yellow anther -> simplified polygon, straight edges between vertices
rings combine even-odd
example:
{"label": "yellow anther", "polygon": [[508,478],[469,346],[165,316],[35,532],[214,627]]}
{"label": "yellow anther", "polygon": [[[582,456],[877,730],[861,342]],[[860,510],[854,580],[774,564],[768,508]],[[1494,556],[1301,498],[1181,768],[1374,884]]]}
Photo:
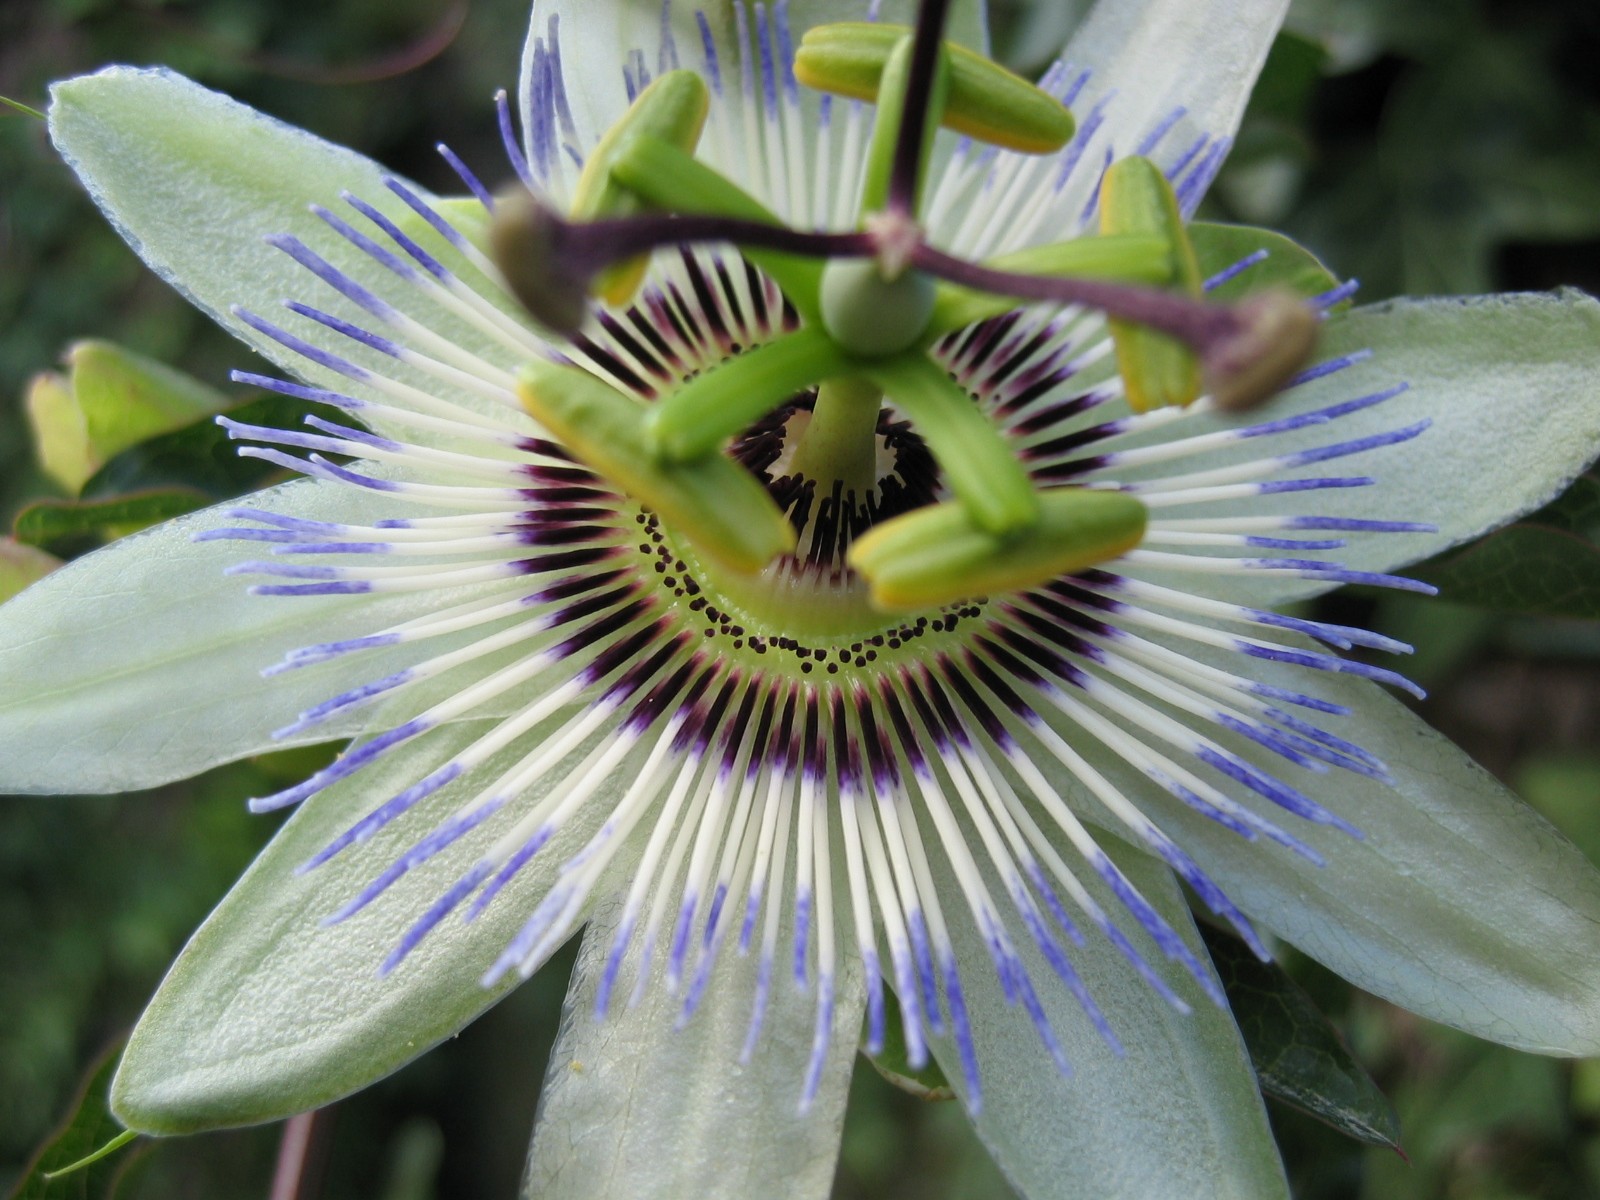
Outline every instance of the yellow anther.
{"label": "yellow anther", "polygon": [[[1100,230],[1103,235],[1152,234],[1162,237],[1170,246],[1174,269],[1173,288],[1197,299],[1203,295],[1203,281],[1175,195],[1163,172],[1147,158],[1131,157],[1116,161],[1105,175],[1100,194]],[[1138,413],[1160,407],[1188,405],[1199,396],[1202,384],[1201,365],[1194,351],[1179,339],[1136,324],[1113,319],[1109,323],[1130,406]]]}
{"label": "yellow anther", "polygon": [[1022,589],[1114,559],[1142,541],[1148,510],[1138,499],[1118,492],[1068,488],[1039,492],[1040,518],[1030,527],[1001,539],[985,532],[960,502],[947,502],[913,511],[876,527],[852,546],[848,561],[868,581],[872,605],[884,611],[911,611]]}
{"label": "yellow anther", "polygon": [[[1029,154],[1048,154],[1060,149],[1072,136],[1076,125],[1070,111],[1050,95],[992,61],[957,43],[945,42],[951,68],[949,98],[942,117],[942,125],[980,141]],[[813,89],[866,101],[877,101],[882,75],[897,44],[911,32],[908,27],[881,23],[847,22],[814,27],[805,34],[793,67],[798,81]]]}
{"label": "yellow anther", "polygon": [[[588,158],[574,192],[571,213],[573,221],[634,216],[646,209],[636,194],[613,177],[613,163],[632,137],[642,134],[657,138],[689,153],[697,146],[709,109],[710,97],[706,84],[696,72],[676,69],[659,77],[637,97],[625,114],[609,129]],[[643,257],[605,269],[596,280],[596,293],[610,305],[623,305],[633,298],[648,268],[648,258]]]}
{"label": "yellow anther", "polygon": [[647,409],[640,403],[581,369],[537,361],[523,369],[519,394],[525,409],[581,461],[655,513],[670,529],[689,539],[700,552],[732,571],[749,574],[795,546],[795,532],[762,485],[751,474],[718,452],[685,464],[662,464],[653,455],[643,428]]}

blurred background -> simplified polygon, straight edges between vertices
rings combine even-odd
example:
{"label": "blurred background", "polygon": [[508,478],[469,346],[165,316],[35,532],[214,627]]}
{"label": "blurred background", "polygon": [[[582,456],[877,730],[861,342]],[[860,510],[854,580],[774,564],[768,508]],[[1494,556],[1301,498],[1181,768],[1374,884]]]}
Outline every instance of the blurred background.
{"label": "blurred background", "polygon": [[[1591,0],[1297,0],[1211,202],[1209,217],[1280,227],[1363,285],[1362,298],[1600,285],[1600,7]],[[142,1145],[102,1168],[47,1187],[23,1181],[31,1159],[77,1111],[63,1146],[104,1140],[95,1064],[133,1020],[181,943],[275,829],[274,818],[248,816],[241,800],[303,770],[303,762],[249,761],[146,796],[10,800],[0,807],[0,1187],[39,1197],[268,1197],[281,1126]],[[470,162],[496,161],[490,95],[513,82],[526,13],[523,0],[142,0],[7,0],[0,8],[0,94],[43,108],[47,81],[112,62],[165,63],[270,113],[362,151],[443,192],[454,185],[432,147],[444,137]],[[85,200],[32,118],[0,111],[0,538],[0,591],[157,513],[101,504],[135,486],[181,508],[255,486],[205,432],[174,430],[101,463],[43,469],[24,413],[31,382],[83,338],[108,339],[228,392],[227,369],[248,366],[248,354],[147,273]],[[1433,693],[1422,713],[1600,859],[1600,480],[1586,480],[1561,504],[1432,568],[1443,602],[1342,593],[1323,602],[1328,613],[1417,643],[1413,674]],[[1287,970],[1334,1021],[1359,1063],[1393,1102],[1403,1150],[1363,1144],[1278,1102],[1269,1105],[1300,1200],[1573,1200],[1600,1195],[1600,1063],[1564,1063],[1503,1051],[1396,1011],[1294,958]],[[570,952],[461,1036],[321,1119],[304,1197],[375,1200],[513,1196],[563,990]],[[836,1190],[839,1198],[1009,1196],[954,1104],[915,1100],[864,1066],[857,1072]],[[1001,54],[1026,71],[1072,27],[1081,0],[991,0]]]}

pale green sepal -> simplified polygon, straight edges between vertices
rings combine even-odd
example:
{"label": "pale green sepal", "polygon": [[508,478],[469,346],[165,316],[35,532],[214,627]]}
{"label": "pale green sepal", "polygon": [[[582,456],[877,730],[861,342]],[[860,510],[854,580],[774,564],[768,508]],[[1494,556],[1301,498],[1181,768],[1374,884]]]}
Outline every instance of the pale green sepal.
{"label": "pale green sepal", "polygon": [[[245,523],[228,517],[230,503],[185,516],[115,543],[49,574],[0,608],[0,786],[0,792],[115,792],[154,786],[268,749],[351,736],[366,719],[361,711],[294,739],[274,743],[269,732],[288,724],[301,710],[395,669],[392,651],[352,655],[283,675],[265,685],[259,673],[299,646],[373,633],[448,602],[429,592],[385,596],[251,597],[248,578],[223,575],[226,568],[251,556],[244,543],[191,540],[198,532]],[[367,522],[395,514],[394,500],[327,481],[297,481],[256,494],[241,503],[276,513],[315,520]],[[407,516],[430,511],[411,506]]]}
{"label": "pale green sepal", "polygon": [[848,561],[868,580],[873,606],[885,611],[910,611],[1027,588],[1113,559],[1140,543],[1145,531],[1147,512],[1141,500],[1117,492],[1067,488],[1041,491],[1039,521],[1001,540],[979,528],[964,505],[953,501],[924,507],[881,524],[852,544]]}
{"label": "pale green sepal", "polygon": [[[1232,1018],[1169,966],[1165,977],[1193,1008],[1186,1016],[1172,1009],[1095,929],[1085,929],[1086,945],[1066,948],[1073,963],[1127,1051],[1120,1058],[1107,1047],[1073,998],[1019,930],[1013,932],[1038,994],[1074,1073],[1062,1077],[1021,1007],[1007,1004],[983,939],[964,913],[949,916],[981,1073],[983,1105],[974,1122],[979,1136],[1022,1197],[1032,1200],[1147,1200],[1201,1196],[1209,1200],[1286,1200],[1288,1191],[1253,1073]],[[1206,956],[1179,889],[1166,868],[1105,838],[1106,848],[1131,881],[1202,959]],[[1090,886],[1151,963],[1164,962],[1156,949],[1100,887]],[[964,1096],[966,1087],[952,1042],[940,1037],[931,1045],[946,1075]],[[941,897],[960,895],[957,881],[941,856],[934,855],[935,886]]]}
{"label": "pale green sepal", "polygon": [[[950,81],[948,98],[940,122],[944,127],[986,143],[1029,154],[1053,153],[1071,140],[1075,126],[1071,112],[1055,98],[991,60],[959,45],[949,45]],[[902,26],[857,21],[809,29],[796,56],[795,73],[801,83],[818,90],[875,103],[888,63],[898,41],[912,30]]]}
{"label": "pale green sepal", "polygon": [[1148,0],[1134,5],[1123,0],[1097,0],[1063,51],[1062,58],[1092,68],[1095,91],[1117,93],[1116,113],[1108,110],[1107,135],[1113,144],[1131,147],[1139,142],[1138,134],[1177,108],[1185,107],[1187,119],[1218,138],[1233,135],[1264,61],[1289,7],[1288,0]]}
{"label": "pale green sepal", "polygon": [[331,145],[168,71],[112,67],[53,85],[49,125],[53,142],[107,216],[146,263],[207,313],[283,369],[309,381],[358,398],[403,406],[407,403],[312,363],[248,327],[230,311],[237,304],[331,353],[473,410],[520,424],[523,416],[476,393],[378,353],[334,331],[284,311],[284,300],[302,300],[365,329],[377,321],[263,239],[273,234],[292,234],[374,294],[416,318],[449,342],[508,372],[539,350],[540,341],[530,328],[526,355],[511,350],[483,328],[429,299],[331,231],[307,206],[320,203],[384,242],[385,238],[339,198],[347,189],[404,226],[439,260],[483,287],[506,312],[521,317],[516,304],[483,281],[462,257],[383,185],[384,169],[352,151]]}
{"label": "pale green sepal", "polygon": [[[613,177],[613,166],[621,147],[636,136],[649,136],[691,156],[699,141],[710,102],[707,84],[692,71],[675,70],[662,75],[641,92],[625,114],[607,132],[588,157],[572,198],[570,216],[577,221],[634,217],[643,209],[639,197]],[[611,306],[625,306],[634,295],[651,263],[647,255],[628,262],[615,264],[598,275],[592,289]]]}
{"label": "pale green sepal", "polygon": [[[1173,278],[1173,264],[1169,239],[1152,234],[1129,234],[1104,237],[1085,237],[1022,250],[987,260],[984,266],[1008,272],[1163,286]],[[947,333],[1014,310],[1026,302],[1010,297],[982,292],[941,282],[926,336],[931,343]]]}
{"label": "pale green sepal", "polygon": [[[1314,694],[1352,709],[1349,716],[1317,718],[1319,724],[1384,760],[1395,779],[1394,787],[1343,771],[1314,776],[1292,771],[1281,776],[1363,832],[1360,842],[1327,827],[1298,822],[1235,787],[1229,793],[1266,813],[1327,858],[1323,868],[1266,841],[1248,843],[1151,788],[1147,779],[1117,765],[1107,771],[1130,795],[1153,798],[1147,809],[1247,915],[1359,986],[1422,1016],[1519,1049],[1548,1054],[1593,1056],[1600,1048],[1600,872],[1548,822],[1377,685],[1343,675],[1328,675],[1252,660],[1251,674],[1265,683]],[[1223,651],[1172,639],[1171,644],[1189,657],[1236,671],[1240,662]],[[1259,762],[1253,743],[1223,735],[1220,742]],[[1279,640],[1310,649],[1310,644],[1285,634]],[[1096,748],[1089,757],[1104,766],[1108,756]]]}
{"label": "pale green sepal", "polygon": [[[1311,411],[1407,383],[1406,393],[1331,423],[1240,445],[1206,458],[1206,468],[1345,441],[1432,421],[1431,428],[1413,440],[1288,473],[1290,477],[1334,474],[1375,477],[1377,485],[1210,504],[1195,515],[1297,513],[1437,523],[1438,533],[1348,534],[1349,546],[1329,556],[1361,570],[1388,571],[1465,542],[1555,498],[1600,454],[1600,302],[1576,290],[1471,298],[1393,301],[1335,316],[1324,328],[1320,354],[1326,358],[1371,348],[1373,359],[1284,392],[1256,414],[1244,416],[1189,415],[1153,434],[1118,441],[1111,449],[1236,427]],[[1324,592],[1332,585],[1287,574],[1256,573],[1248,577],[1208,576],[1207,593],[1246,604],[1275,604]],[[1171,471],[1159,466],[1118,473],[1129,482]],[[1192,587],[1190,576],[1160,575],[1161,581]],[[1137,574],[1155,579],[1159,573],[1139,568]]]}
{"label": "pale green sepal", "polygon": [[41,372],[29,380],[24,400],[35,457],[46,475],[69,494],[77,495],[84,484],[103,463],[90,444],[85,415],[67,376],[56,372]]}
{"label": "pale green sepal", "polygon": [[[1177,111],[1182,114],[1162,139],[1162,146],[1175,158],[1202,132],[1218,139],[1230,138],[1236,131],[1257,78],[1289,7],[1289,0],[1105,0],[1097,0],[1060,55],[1064,61],[1092,69],[1089,88],[1079,103],[1085,106],[1113,93],[1097,143],[1127,154],[1142,143],[1147,133]],[[1081,204],[1086,192],[1073,187],[1077,200],[1064,196],[1063,202]],[[1085,173],[1085,184],[1093,184],[1093,171]]]}
{"label": "pale green sepal", "polygon": [[660,462],[687,464],[719,452],[728,440],[761,417],[787,403],[796,394],[848,369],[850,361],[827,335],[815,329],[802,329],[744,353],[712,370],[690,379],[643,411],[646,437]]}
{"label": "pale green sepal", "polygon": [[932,360],[919,353],[861,363],[860,370],[904,412],[943,469],[948,486],[967,509],[977,527],[996,537],[1021,531],[1037,519],[1039,507],[1030,478],[1010,446],[964,389]]}
{"label": "pale green sepal", "polygon": [[536,362],[523,369],[521,393],[524,405],[579,458],[616,486],[659,515],[670,531],[688,538],[698,549],[734,571],[751,573],[794,546],[794,529],[756,478],[723,454],[713,453],[689,463],[660,463],[646,426],[648,408],[583,370]]}
{"label": "pale green sepal", "polygon": [[659,952],[646,993],[634,1008],[617,1001],[604,1021],[595,1019],[594,1004],[621,904],[601,905],[586,932],[545,1084],[523,1190],[526,1200],[749,1200],[759,1197],[822,1200],[830,1194],[865,997],[859,962],[845,954],[837,974],[832,1039],[816,1100],[805,1114],[798,1109],[815,1027],[815,999],[783,978],[773,986],[763,1031],[747,1066],[738,1061],[751,1019],[758,959],[724,946],[696,1013],[678,1029],[684,991],[668,992]]}
{"label": "pale green sepal", "polygon": [[[537,905],[558,871],[609,810],[629,777],[625,768],[610,775],[595,797],[472,923],[448,917],[387,977],[378,972],[405,933],[511,824],[564,778],[558,770],[541,779],[512,807],[408,873],[367,908],[335,926],[323,922],[436,825],[560,725],[559,717],[490,759],[481,772],[450,783],[364,843],[304,874],[296,869],[371,809],[437,767],[493,726],[485,721],[454,724],[402,744],[363,770],[304,803],[195,934],[169,971],[134,1030],[112,1089],[112,1110],[131,1128],[155,1134],[177,1134],[274,1120],[332,1102],[383,1077],[466,1025],[514,985],[517,975],[493,989],[481,986],[481,978]],[[611,734],[607,729],[578,749],[581,756]]]}

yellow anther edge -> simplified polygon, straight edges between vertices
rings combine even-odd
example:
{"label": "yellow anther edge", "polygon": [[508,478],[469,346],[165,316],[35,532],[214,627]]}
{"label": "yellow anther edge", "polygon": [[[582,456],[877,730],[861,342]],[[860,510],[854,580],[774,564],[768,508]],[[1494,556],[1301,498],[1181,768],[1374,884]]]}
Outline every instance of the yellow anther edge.
{"label": "yellow anther edge", "polygon": [[[1131,157],[1118,160],[1106,173],[1100,192],[1100,232],[1104,235],[1155,234],[1170,245],[1174,274],[1170,284],[1177,290],[1197,299],[1203,295],[1203,278],[1174,191],[1159,167],[1146,158]],[[1195,353],[1180,340],[1137,324],[1114,319],[1108,321],[1129,404],[1138,413],[1161,407],[1187,405],[1199,397],[1202,385],[1201,365]]]}
{"label": "yellow anther edge", "polygon": [[[1049,154],[1061,149],[1072,136],[1076,125],[1069,110],[1041,89],[970,49],[953,42],[944,43],[951,65],[949,98],[942,117],[942,125],[979,141],[1028,154]],[[877,101],[883,71],[897,43],[912,32],[908,27],[883,23],[845,22],[814,27],[805,34],[794,64],[795,77],[808,88],[861,100]]]}
{"label": "yellow anther edge", "polygon": [[883,612],[913,611],[1022,589],[1117,558],[1143,541],[1148,512],[1142,501],[1123,493],[1075,488],[1040,491],[1040,520],[1024,530],[1001,539],[985,532],[960,502],[947,502],[916,510],[880,525],[853,544],[848,561],[868,581],[870,602]]}
{"label": "yellow anther edge", "polygon": [[794,529],[756,478],[726,456],[715,452],[686,465],[658,463],[644,433],[645,406],[581,369],[536,361],[521,371],[519,396],[525,409],[581,461],[655,513],[675,532],[689,539],[702,554],[736,573],[751,574],[779,555],[792,551],[796,542]]}
{"label": "yellow anther edge", "polygon": [[[650,135],[691,154],[697,146],[709,111],[710,97],[708,87],[696,72],[676,69],[660,76],[641,93],[621,118],[609,128],[587,160],[574,191],[570,217],[575,220],[629,217],[646,210],[641,199],[612,176],[612,166],[629,139],[639,135]],[[649,266],[647,255],[609,268],[596,279],[595,292],[610,305],[621,306],[633,298]]]}

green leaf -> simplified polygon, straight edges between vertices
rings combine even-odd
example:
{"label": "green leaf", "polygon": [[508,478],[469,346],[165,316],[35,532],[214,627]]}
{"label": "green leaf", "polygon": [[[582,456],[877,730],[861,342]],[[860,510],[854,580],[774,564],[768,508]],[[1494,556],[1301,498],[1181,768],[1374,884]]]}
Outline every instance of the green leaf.
{"label": "green leaf", "polygon": [[[84,486],[85,496],[114,497],[139,490],[195,489],[216,500],[227,499],[261,487],[283,476],[281,466],[238,454],[239,446],[213,419],[205,418],[127,449],[104,464]],[[285,429],[302,428],[306,417],[315,415],[349,424],[348,418],[328,406],[270,393],[228,407],[228,416],[243,423]]]}
{"label": "green leaf", "polygon": [[1590,473],[1575,480],[1570,488],[1553,502],[1529,516],[1526,522],[1586,537],[1591,541],[1600,540],[1600,474]]}
{"label": "green leaf", "polygon": [[885,1005],[883,1049],[876,1054],[868,1054],[863,1048],[863,1055],[880,1076],[897,1088],[919,1099],[930,1101],[947,1101],[955,1098],[955,1091],[936,1060],[931,1058],[920,1068],[912,1065],[909,1060],[902,1015],[898,1004],[890,1002]]}
{"label": "green leaf", "polygon": [[1242,941],[1202,921],[1198,926],[1224,988],[1264,1094],[1302,1110],[1354,1139],[1368,1144],[1399,1148],[1400,1126],[1394,1107],[1347,1049],[1339,1035],[1306,993],[1276,964],[1260,962]]}
{"label": "green leaf", "polygon": [[1197,256],[1202,277],[1209,279],[1258,251],[1266,250],[1269,257],[1208,293],[1208,299],[1220,303],[1234,302],[1269,287],[1285,288],[1304,298],[1312,298],[1335,288],[1340,281],[1315,255],[1289,238],[1269,230],[1247,226],[1194,222],[1187,228]]}
{"label": "green leaf", "polygon": [[30,545],[6,537],[0,539],[0,602],[7,600],[62,565],[59,559]]}
{"label": "green leaf", "polygon": [[82,341],[70,348],[66,356],[67,374],[37,376],[29,392],[28,409],[41,462],[52,477],[76,495],[91,475],[112,456],[149,438],[178,429],[225,409],[228,397],[177,371],[106,341]]}
{"label": "green leaf", "polygon": [[[107,1095],[120,1046],[113,1046],[103,1053],[75,1095],[69,1116],[26,1166],[14,1190],[8,1193],[8,1200],[114,1200],[131,1160],[139,1155],[140,1148],[122,1153],[117,1141],[131,1137],[107,1108]],[[96,1157],[110,1146],[116,1147],[109,1153]]]}
{"label": "green leaf", "polygon": [[1387,92],[1375,149],[1336,144],[1321,147],[1319,166],[1303,187],[1305,200],[1292,217],[1294,234],[1320,247],[1377,295],[1467,293],[1489,290],[1498,274],[1496,252],[1507,243],[1592,238],[1600,227],[1600,117],[1591,98],[1550,68],[1550,51],[1542,39],[1486,27],[1477,6],[1386,4],[1373,7],[1431,16],[1442,28],[1429,32],[1426,62],[1408,64]]}
{"label": "green leaf", "polygon": [[1440,596],[1446,600],[1507,613],[1551,617],[1600,619],[1600,546],[1585,538],[1535,524],[1518,524],[1491,534],[1462,550],[1412,573],[1440,588]]}
{"label": "green leaf", "polygon": [[85,416],[89,444],[102,461],[130,446],[222,411],[229,404],[227,396],[176,370],[107,342],[83,341],[70,348],[67,357],[72,387]]}
{"label": "green leaf", "polygon": [[1600,477],[1589,475],[1578,478],[1562,497],[1519,522],[1420,568],[1415,575],[1440,587],[1442,598],[1466,605],[1524,615],[1593,619],[1600,618]]}
{"label": "green leaf", "polygon": [[1542,753],[1520,763],[1514,782],[1519,794],[1525,797],[1592,858],[1600,858],[1600,806],[1593,801],[1600,792],[1600,758],[1592,750],[1588,753],[1566,754]]}
{"label": "green leaf", "polygon": [[136,493],[99,501],[39,501],[23,509],[14,522],[13,534],[19,542],[36,547],[49,547],[65,542],[80,542],[86,539],[111,540],[206,506],[208,498],[202,493],[184,488]]}
{"label": "green leaf", "polygon": [[[757,987],[760,957],[722,948],[695,1013],[680,1025],[685,992],[666,987],[663,956],[657,953],[647,989],[635,1006],[621,993],[605,1019],[595,1018],[596,995],[623,906],[620,900],[601,905],[585,934],[543,1091],[523,1194],[529,1200],[742,1200],[759,1197],[823,1200],[831,1191],[854,1058],[854,1039],[866,1005],[859,959],[847,953],[840,958],[830,1047],[816,1099],[807,1112],[798,1111],[816,1019],[815,997],[782,979],[773,987],[761,1038],[747,1063],[740,1063]],[[632,988],[632,958],[622,974],[623,988]]]}
{"label": "green leaf", "polygon": [[1326,68],[1329,56],[1327,49],[1315,39],[1284,28],[1274,39],[1257,83],[1250,97],[1246,118],[1297,124],[1304,120]]}

